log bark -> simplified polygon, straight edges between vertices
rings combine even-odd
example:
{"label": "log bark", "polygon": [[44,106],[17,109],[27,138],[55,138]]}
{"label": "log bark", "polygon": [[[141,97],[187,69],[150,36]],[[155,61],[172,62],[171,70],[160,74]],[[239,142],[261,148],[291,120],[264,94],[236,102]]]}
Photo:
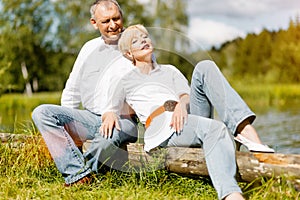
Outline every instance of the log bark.
{"label": "log bark", "polygon": [[[300,154],[261,153],[241,152],[236,151],[237,169],[237,179],[240,181],[250,182],[255,180],[260,177],[273,178],[277,178],[284,177],[288,180],[290,180],[297,184],[300,184]],[[188,175],[208,176],[208,173],[203,152],[201,148],[167,147],[164,152],[159,150],[153,153],[149,154],[143,151],[143,144],[129,144],[127,146],[129,162],[134,165],[149,164],[153,161],[156,154],[164,154],[164,165],[166,169],[172,172]]]}
{"label": "log bark", "polygon": [[[203,150],[200,148],[168,147],[169,148],[160,149],[150,153],[146,153],[143,149],[143,144],[137,143],[131,143],[126,145],[122,148],[114,155],[112,160],[119,160],[116,167],[120,169],[123,164],[127,162],[132,166],[139,167],[146,167],[152,165],[156,166],[158,168],[164,168],[171,172],[192,176],[208,176],[208,173]],[[279,178],[284,177],[288,180],[292,181],[296,186],[300,188],[300,154],[261,153],[242,152],[236,151],[237,173],[237,177],[238,181],[251,182],[261,177],[270,178]],[[29,136],[16,134],[0,133],[1,142],[22,142]],[[46,152],[47,148],[43,142],[38,144],[44,146]],[[85,142],[86,148],[88,148],[88,142]]]}

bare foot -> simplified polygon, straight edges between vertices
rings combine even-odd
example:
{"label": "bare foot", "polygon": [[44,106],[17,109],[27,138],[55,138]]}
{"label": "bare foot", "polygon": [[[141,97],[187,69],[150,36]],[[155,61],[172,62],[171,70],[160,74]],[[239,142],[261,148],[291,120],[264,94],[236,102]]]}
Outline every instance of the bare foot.
{"label": "bare foot", "polygon": [[248,124],[241,130],[240,134],[253,142],[260,144],[262,144],[262,143],[255,129],[252,125]]}
{"label": "bare foot", "polygon": [[245,200],[245,198],[239,193],[237,192],[233,192],[235,193],[232,193],[225,197],[224,200]]}

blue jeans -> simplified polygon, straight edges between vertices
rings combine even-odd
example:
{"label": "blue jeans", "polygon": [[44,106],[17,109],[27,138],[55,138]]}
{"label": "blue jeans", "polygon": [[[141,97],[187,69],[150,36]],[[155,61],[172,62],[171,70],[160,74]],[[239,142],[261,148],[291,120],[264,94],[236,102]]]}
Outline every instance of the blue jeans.
{"label": "blue jeans", "polygon": [[[40,105],[32,112],[32,118],[36,126],[40,132],[58,169],[64,178],[66,183],[69,184],[75,182],[93,172],[97,173],[99,162],[104,163],[110,158],[122,143],[129,142],[135,142],[137,138],[137,131],[136,124],[130,120],[126,119],[120,120],[121,132],[114,129],[112,137],[107,139],[101,136],[99,132],[99,128],[101,125],[101,116],[92,113],[86,110],[80,110],[54,105]],[[82,145],[87,140],[92,140],[92,144],[83,155],[78,147]]]}
{"label": "blue jeans", "polygon": [[216,64],[212,61],[206,60],[198,63],[195,68],[193,72],[191,84],[190,105],[190,110],[191,114],[192,114],[209,118],[213,118],[213,113],[215,109],[221,121],[225,123],[225,124],[232,134],[236,134],[239,123],[240,124],[246,120],[250,123],[252,123],[256,117],[243,100],[231,86],[220,71]]}
{"label": "blue jeans", "polygon": [[191,147],[202,147],[205,155],[205,158],[208,171],[213,184],[218,194],[219,200],[225,197],[233,192],[242,192],[237,183],[235,179],[236,169],[235,151],[231,136],[225,124],[221,122],[216,120],[194,115],[189,114],[187,122],[184,126],[182,133],[175,133],[166,141],[159,146],[164,147],[170,146]]}
{"label": "blue jeans", "polygon": [[[222,199],[233,192],[242,192],[235,179],[236,169],[235,151],[231,133],[236,134],[238,125],[246,120],[251,123],[255,120],[255,115],[241,98],[234,90],[227,81],[214,62],[207,60],[198,63],[195,68],[192,76],[190,100],[190,113],[188,117],[188,121],[185,125],[181,133],[175,133],[165,142],[160,146],[202,146],[205,154],[206,163],[210,177],[216,190],[217,190],[219,199]],[[215,108],[221,121],[213,120],[213,114]]]}

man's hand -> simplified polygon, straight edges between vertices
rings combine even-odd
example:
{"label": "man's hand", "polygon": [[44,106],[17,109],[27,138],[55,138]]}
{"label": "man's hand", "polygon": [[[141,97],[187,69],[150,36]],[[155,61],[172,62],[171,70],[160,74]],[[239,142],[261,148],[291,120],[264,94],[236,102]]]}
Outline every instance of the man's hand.
{"label": "man's hand", "polygon": [[118,118],[119,120],[118,115],[113,112],[107,112],[102,115],[102,124],[100,128],[100,133],[103,137],[108,138],[112,136],[112,131],[114,127],[118,130],[122,130],[121,129],[119,125]]}

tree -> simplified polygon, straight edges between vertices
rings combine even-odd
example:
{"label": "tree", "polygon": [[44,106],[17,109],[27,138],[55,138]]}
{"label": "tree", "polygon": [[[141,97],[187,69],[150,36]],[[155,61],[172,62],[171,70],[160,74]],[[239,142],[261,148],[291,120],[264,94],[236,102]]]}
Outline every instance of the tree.
{"label": "tree", "polygon": [[157,60],[161,63],[170,63],[174,65],[179,68],[184,75],[189,79],[191,78],[193,67],[196,62],[193,60],[189,50],[190,43],[185,31],[188,25],[188,17],[186,11],[186,2],[181,0],[173,0],[171,4],[170,1],[164,0],[152,0],[154,1],[149,1],[147,5],[148,11],[150,13],[148,17],[152,19],[152,24],[149,25],[148,29],[153,40],[155,45]]}
{"label": "tree", "polygon": [[1,30],[0,28],[1,37],[0,44],[1,48],[0,53],[1,58],[0,63],[2,70],[6,69],[9,74],[6,79],[9,83],[14,83],[13,89],[20,91],[24,90],[25,81],[21,72],[21,63],[25,64],[28,69],[29,75],[29,81],[36,72],[45,65],[45,52],[43,48],[45,44],[45,39],[48,33],[52,21],[50,15],[49,4],[48,0],[43,1],[33,0],[19,0],[15,1],[3,0],[2,5],[3,13],[0,18]]}
{"label": "tree", "polygon": [[[6,0],[2,0],[1,4],[0,27],[0,72],[5,75],[0,78],[0,86],[5,90],[18,91],[23,91],[27,82],[32,84],[38,82],[38,91],[61,90],[64,86],[65,82],[70,72],[77,54],[81,47],[87,40],[99,36],[99,31],[95,31],[90,24],[90,16],[89,9],[92,2],[87,0],[74,0],[70,1],[56,0],[16,0],[12,1]],[[168,5],[165,0],[160,2],[161,15],[157,16],[136,0],[129,1],[123,0],[118,1],[123,9],[125,18],[125,27],[132,24],[140,23],[146,26],[151,26],[156,25],[178,31],[187,24],[187,18],[185,14],[184,4],[180,0],[176,0],[176,4]],[[169,36],[165,42],[184,49],[184,45],[181,45],[180,39]],[[172,60],[178,63],[182,62],[176,56],[180,54],[175,52],[175,57],[167,57],[168,61]],[[21,66],[26,67],[28,74],[26,81],[22,75]]]}

